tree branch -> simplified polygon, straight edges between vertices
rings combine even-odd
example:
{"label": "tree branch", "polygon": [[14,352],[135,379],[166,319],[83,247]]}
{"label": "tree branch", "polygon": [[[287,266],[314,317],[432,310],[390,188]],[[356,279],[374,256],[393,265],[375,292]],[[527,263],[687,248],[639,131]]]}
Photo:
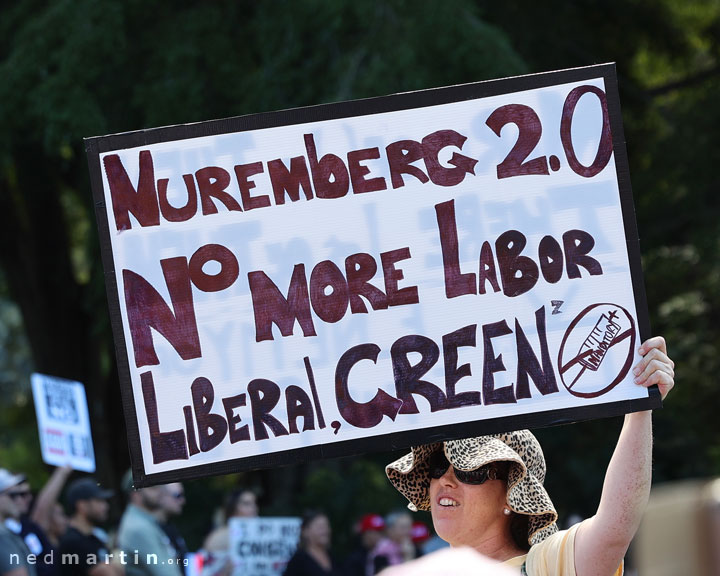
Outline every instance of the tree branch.
{"label": "tree branch", "polygon": [[688,88],[701,83],[715,76],[720,75],[720,65],[715,66],[686,77],[645,91],[646,95],[651,98],[662,96],[671,92]]}

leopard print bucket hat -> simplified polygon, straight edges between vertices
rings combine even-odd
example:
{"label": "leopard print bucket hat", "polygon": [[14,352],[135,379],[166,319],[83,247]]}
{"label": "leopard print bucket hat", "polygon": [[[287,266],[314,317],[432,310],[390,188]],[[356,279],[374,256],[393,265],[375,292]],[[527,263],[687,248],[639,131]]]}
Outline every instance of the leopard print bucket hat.
{"label": "leopard print bucket hat", "polygon": [[543,485],[546,469],[544,457],[540,444],[528,429],[514,432],[448,441],[413,447],[411,452],[386,466],[386,474],[395,488],[409,500],[410,510],[430,510],[429,488],[430,484],[428,457],[437,450],[443,449],[449,462],[459,470],[471,471],[491,462],[506,462],[510,464],[507,483],[507,505],[514,512],[528,516],[528,544],[534,545],[542,541],[557,531],[557,513],[552,502]]}

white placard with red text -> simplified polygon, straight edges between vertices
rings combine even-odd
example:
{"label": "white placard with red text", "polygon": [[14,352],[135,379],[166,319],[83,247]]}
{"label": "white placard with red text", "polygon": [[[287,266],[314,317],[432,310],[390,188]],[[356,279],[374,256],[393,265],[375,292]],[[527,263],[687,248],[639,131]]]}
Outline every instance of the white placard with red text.
{"label": "white placard with red text", "polygon": [[289,457],[336,455],[408,443],[383,443],[382,437],[423,440],[423,430],[452,436],[461,424],[463,432],[544,424],[640,409],[649,392],[633,383],[630,367],[636,362],[645,305],[624,149],[616,93],[608,90],[608,66],[587,78],[561,72],[537,82],[531,76],[515,80],[510,92],[427,105],[420,93],[380,99],[390,110],[375,112],[371,101],[355,103],[358,114],[339,107],[337,117],[318,119],[312,109],[265,121],[266,127],[229,129],[233,124],[192,125],[93,140],[89,149],[102,228],[106,227],[106,266],[117,341],[124,344],[121,366],[136,476],[179,477],[285,463]]}

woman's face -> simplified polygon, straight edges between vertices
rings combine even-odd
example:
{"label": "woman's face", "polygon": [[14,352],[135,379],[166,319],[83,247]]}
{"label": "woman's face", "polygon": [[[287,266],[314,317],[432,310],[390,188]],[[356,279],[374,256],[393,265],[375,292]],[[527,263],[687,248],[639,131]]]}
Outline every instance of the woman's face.
{"label": "woman's face", "polygon": [[506,482],[499,479],[489,479],[482,484],[476,485],[465,484],[457,480],[451,465],[440,479],[431,479],[429,492],[431,503],[431,513],[435,530],[438,536],[453,546],[465,545],[475,547],[489,538],[497,537],[505,538],[507,529],[507,519],[502,512],[506,504]]}
{"label": "woman's face", "polygon": [[401,543],[411,539],[412,531],[412,517],[408,514],[403,514],[396,517],[393,523],[388,527],[387,532],[388,537],[396,542]]}
{"label": "woman's face", "polygon": [[329,520],[325,515],[317,515],[304,529],[304,536],[305,542],[309,545],[321,546],[326,548],[330,546],[331,530]]}
{"label": "woman's face", "polygon": [[234,515],[240,517],[256,517],[258,514],[258,510],[255,493],[247,491],[241,494],[236,503]]}

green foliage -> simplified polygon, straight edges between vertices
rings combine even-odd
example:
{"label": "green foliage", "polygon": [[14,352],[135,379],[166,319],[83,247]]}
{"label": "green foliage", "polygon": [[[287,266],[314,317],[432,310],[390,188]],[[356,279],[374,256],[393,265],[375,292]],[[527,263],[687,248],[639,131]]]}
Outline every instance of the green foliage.
{"label": "green foliage", "polygon": [[11,40],[5,44],[0,62],[3,140],[6,153],[21,140],[41,142],[47,155],[66,158],[81,153],[81,139],[88,136],[333,101],[491,78],[524,72],[524,66],[500,30],[481,21],[470,1],[370,3],[313,1],[179,3],[166,1],[114,3],[95,0],[62,0],[42,8],[30,2],[18,3],[0,25],[0,35]]}
{"label": "green foliage", "polygon": [[32,399],[14,397],[14,404],[7,405],[0,410],[0,416],[3,422],[3,429],[0,433],[0,466],[26,475],[34,488],[39,488],[48,479],[49,475],[45,466],[39,457],[40,449],[37,426],[28,426],[27,423],[35,424],[35,417]]}
{"label": "green foliage", "polygon": [[16,305],[5,297],[0,296],[0,365],[2,369],[0,373],[0,393],[5,397],[16,397],[15,403],[20,404],[27,403],[27,386],[32,368],[31,363],[29,346],[23,330],[22,320],[20,311]]}
{"label": "green foliage", "polygon": [[[720,207],[717,170],[720,160],[720,147],[715,136],[720,128],[720,4],[716,1],[583,0],[579,2],[505,3],[483,13],[484,17],[504,30],[532,72],[609,61],[616,61],[641,245],[647,297],[654,334],[664,335],[676,365],[676,386],[665,408],[655,415],[655,481],[720,474],[720,430],[716,423],[716,377],[720,362],[720,295]],[[570,435],[567,426],[539,432],[549,463],[548,482],[560,508],[588,515],[595,509],[604,470],[616,438],[616,424],[609,420],[574,425]],[[542,30],[542,50],[534,32]],[[582,453],[594,455],[592,459],[578,459]]]}
{"label": "green foliage", "polygon": [[8,18],[3,18],[1,35],[11,40],[4,53],[0,72],[4,80],[0,89],[0,100],[4,103],[2,119],[6,136],[13,135],[11,146],[23,141],[41,142],[50,156],[67,154],[62,148],[69,145],[78,146],[78,136],[108,129],[102,96],[116,83],[112,81],[118,61],[123,40],[120,6],[110,2],[61,0],[45,6],[32,2],[16,3]]}
{"label": "green foliage", "polygon": [[0,273],[0,394],[4,400],[0,406],[0,466],[13,470],[22,470],[32,478],[41,478],[43,474],[42,464],[39,460],[39,441],[36,428],[26,426],[27,421],[35,421],[33,402],[29,387],[30,376],[32,369],[29,346],[23,330],[21,314],[16,304],[3,296],[4,284]]}

